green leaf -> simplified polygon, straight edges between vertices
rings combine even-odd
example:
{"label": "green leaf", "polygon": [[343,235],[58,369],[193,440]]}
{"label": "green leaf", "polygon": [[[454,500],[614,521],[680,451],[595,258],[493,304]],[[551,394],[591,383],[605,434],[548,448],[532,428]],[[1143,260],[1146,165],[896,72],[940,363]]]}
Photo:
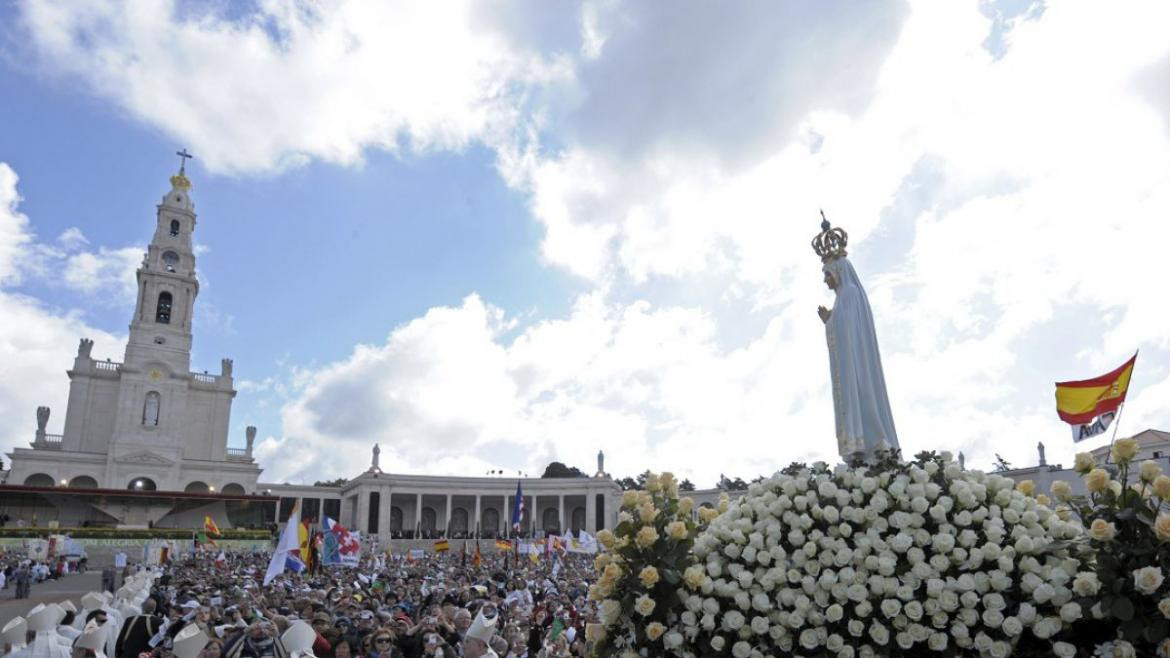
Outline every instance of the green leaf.
{"label": "green leaf", "polygon": [[[1112,615],[1118,619],[1127,622],[1134,619],[1135,609],[1134,604],[1128,598],[1120,597],[1113,601],[1112,610]],[[1138,632],[1140,633],[1140,627]]]}

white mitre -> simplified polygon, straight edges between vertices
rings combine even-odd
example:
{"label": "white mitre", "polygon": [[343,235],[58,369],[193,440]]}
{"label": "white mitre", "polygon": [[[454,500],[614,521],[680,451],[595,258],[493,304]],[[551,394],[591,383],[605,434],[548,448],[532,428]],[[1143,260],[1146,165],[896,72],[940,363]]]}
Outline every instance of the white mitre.
{"label": "white mitre", "polygon": [[97,592],[89,592],[81,597],[81,601],[83,608],[89,611],[95,610],[101,608],[104,602],[102,595]]}
{"label": "white mitre", "polygon": [[4,639],[10,646],[13,651],[26,646],[28,626],[27,621],[22,617],[18,616],[6,623],[0,633]]}
{"label": "white mitre", "polygon": [[313,656],[312,647],[316,639],[317,634],[310,624],[302,620],[296,620],[290,624],[288,628],[281,636],[281,642],[291,657],[295,658],[299,656]]}
{"label": "white mitre", "polygon": [[107,629],[92,622],[90,622],[85,628],[76,642],[76,647],[89,650],[94,652],[96,658],[106,658],[106,654],[104,650],[108,633]]}
{"label": "white mitre", "polygon": [[30,610],[27,617],[28,629],[35,632],[46,631],[56,627],[58,618],[56,611],[47,607],[43,604],[39,604]]}
{"label": "white mitre", "polygon": [[66,600],[58,604],[62,609],[67,612],[77,613],[77,609],[75,604],[71,600]]}
{"label": "white mitre", "polygon": [[195,624],[189,624],[177,633],[173,641],[173,652],[177,658],[195,658],[206,646],[211,639]]}
{"label": "white mitre", "polygon": [[480,640],[487,644],[495,633],[496,623],[496,618],[494,617],[489,621],[483,616],[482,611],[480,611],[467,631],[465,636]]}

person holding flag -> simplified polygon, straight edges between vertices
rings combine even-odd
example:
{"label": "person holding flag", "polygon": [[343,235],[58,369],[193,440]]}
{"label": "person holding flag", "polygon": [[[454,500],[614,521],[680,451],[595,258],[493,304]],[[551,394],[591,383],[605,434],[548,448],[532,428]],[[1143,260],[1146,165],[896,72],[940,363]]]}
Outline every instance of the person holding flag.
{"label": "person holding flag", "polygon": [[210,515],[206,515],[204,521],[204,529],[208,536],[215,537],[221,537],[221,532]]}
{"label": "person holding flag", "polygon": [[1059,417],[1070,425],[1074,442],[1078,442],[1104,433],[1118,417],[1125,401],[1137,354],[1113,371],[1091,379],[1061,382],[1056,383],[1056,402]]}

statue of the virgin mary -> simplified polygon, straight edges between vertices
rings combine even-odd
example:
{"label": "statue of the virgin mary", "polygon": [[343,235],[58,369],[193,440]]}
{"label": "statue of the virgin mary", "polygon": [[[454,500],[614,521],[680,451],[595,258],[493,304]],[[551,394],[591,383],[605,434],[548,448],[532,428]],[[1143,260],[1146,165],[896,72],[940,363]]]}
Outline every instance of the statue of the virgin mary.
{"label": "statue of the virgin mary", "polygon": [[822,259],[826,285],[836,293],[836,300],[831,310],[822,306],[817,310],[826,328],[839,454],[845,459],[855,456],[873,457],[877,450],[899,449],[899,445],[890,408],[872,314],[866,294],[853,267],[846,257],[847,234],[841,228],[834,228],[824,219],[821,233],[813,240],[813,248]]}

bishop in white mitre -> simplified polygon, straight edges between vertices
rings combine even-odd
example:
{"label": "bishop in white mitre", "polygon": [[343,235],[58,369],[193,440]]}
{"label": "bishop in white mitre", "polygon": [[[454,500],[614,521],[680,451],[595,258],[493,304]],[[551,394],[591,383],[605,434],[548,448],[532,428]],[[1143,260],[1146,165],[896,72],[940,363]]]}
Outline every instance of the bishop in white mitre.
{"label": "bishop in white mitre", "polygon": [[856,272],[846,256],[847,235],[841,228],[831,228],[826,219],[822,224],[822,231],[813,242],[814,249],[822,259],[826,285],[835,292],[836,300],[831,310],[821,306],[818,311],[826,329],[839,454],[846,460],[859,455],[871,459],[878,450],[893,450],[899,447],[887,393],[872,313],[867,297]]}

